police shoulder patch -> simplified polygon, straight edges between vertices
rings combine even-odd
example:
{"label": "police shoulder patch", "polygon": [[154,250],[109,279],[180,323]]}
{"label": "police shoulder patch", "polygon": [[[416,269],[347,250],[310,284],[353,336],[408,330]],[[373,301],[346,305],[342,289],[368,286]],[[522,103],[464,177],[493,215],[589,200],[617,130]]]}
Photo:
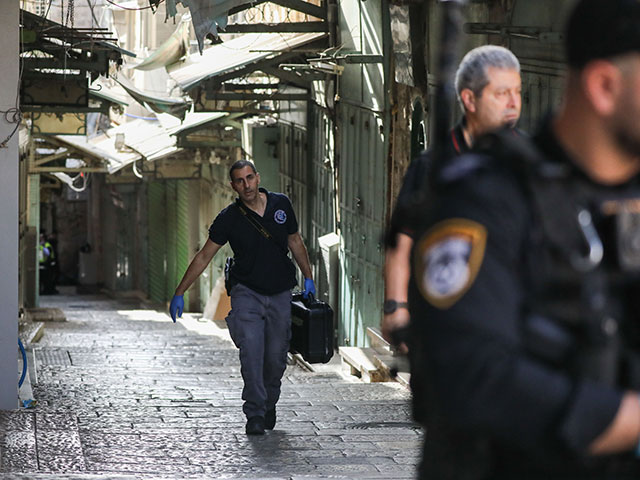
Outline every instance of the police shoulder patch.
{"label": "police shoulder patch", "polygon": [[443,221],[437,224],[424,234],[418,242],[414,254],[414,272],[416,284],[424,298],[432,305],[440,309],[446,309],[454,305],[473,284],[483,260],[486,243],[487,232],[484,226],[474,221],[456,218]]}

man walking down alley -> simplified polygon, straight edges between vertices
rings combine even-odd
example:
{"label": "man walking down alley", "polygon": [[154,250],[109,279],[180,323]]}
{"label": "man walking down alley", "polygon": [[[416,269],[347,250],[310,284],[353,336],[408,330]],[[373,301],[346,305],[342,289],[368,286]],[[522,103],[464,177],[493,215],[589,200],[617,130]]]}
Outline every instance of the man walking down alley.
{"label": "man walking down alley", "polygon": [[241,370],[244,382],[242,397],[244,401],[243,410],[247,418],[246,433],[261,435],[274,428],[276,421],[276,404],[280,396],[281,379],[285,370],[291,332],[291,290],[296,284],[295,267],[288,256],[290,250],[304,277],[304,297],[316,293],[307,251],[299,232],[297,220],[290,201],[285,195],[271,192],[259,187],[260,176],[252,162],[241,160],[232,165],[229,172],[231,186],[238,195],[236,201],[221,211],[210,228],[208,240],[192,261],[177,288],[169,309],[174,322],[184,307],[183,294],[203,271],[223,245],[229,242],[234,253],[234,261],[229,273],[227,289],[231,299],[231,311],[226,319],[232,339],[240,351]]}

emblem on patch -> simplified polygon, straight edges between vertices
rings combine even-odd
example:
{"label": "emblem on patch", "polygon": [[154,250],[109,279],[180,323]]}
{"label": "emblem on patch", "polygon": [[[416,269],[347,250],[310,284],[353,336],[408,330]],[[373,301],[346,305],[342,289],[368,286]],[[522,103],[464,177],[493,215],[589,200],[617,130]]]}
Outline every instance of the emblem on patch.
{"label": "emblem on patch", "polygon": [[276,223],[280,224],[284,224],[287,220],[287,216],[284,210],[280,209],[274,213],[274,219]]}
{"label": "emblem on patch", "polygon": [[464,219],[450,219],[437,224],[431,229],[419,240],[414,256],[416,283],[423,297],[434,306],[441,309],[447,309],[456,303],[472,285],[481,266],[485,250],[487,233],[484,226],[476,222]]}

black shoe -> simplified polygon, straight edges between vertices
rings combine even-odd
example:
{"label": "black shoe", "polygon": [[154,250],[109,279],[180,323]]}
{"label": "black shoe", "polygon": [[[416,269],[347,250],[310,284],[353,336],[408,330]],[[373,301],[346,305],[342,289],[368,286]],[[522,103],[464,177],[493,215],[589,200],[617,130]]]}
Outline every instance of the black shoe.
{"label": "black shoe", "polygon": [[265,421],[264,417],[260,416],[255,416],[250,418],[249,418],[246,424],[246,435],[265,435]]}
{"label": "black shoe", "polygon": [[267,411],[265,415],[265,429],[272,430],[274,429],[276,422],[276,409],[275,407],[272,409]]}

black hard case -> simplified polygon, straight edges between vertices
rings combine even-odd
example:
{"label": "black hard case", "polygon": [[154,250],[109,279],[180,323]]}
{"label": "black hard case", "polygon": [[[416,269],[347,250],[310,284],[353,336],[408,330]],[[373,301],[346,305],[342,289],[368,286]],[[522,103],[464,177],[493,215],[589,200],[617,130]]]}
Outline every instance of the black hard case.
{"label": "black hard case", "polygon": [[334,334],[333,309],[325,302],[310,298],[304,301],[301,293],[294,293],[291,301],[292,315],[292,335],[290,345],[290,351],[300,353],[305,360],[310,363],[326,363],[333,357],[333,344]]}

